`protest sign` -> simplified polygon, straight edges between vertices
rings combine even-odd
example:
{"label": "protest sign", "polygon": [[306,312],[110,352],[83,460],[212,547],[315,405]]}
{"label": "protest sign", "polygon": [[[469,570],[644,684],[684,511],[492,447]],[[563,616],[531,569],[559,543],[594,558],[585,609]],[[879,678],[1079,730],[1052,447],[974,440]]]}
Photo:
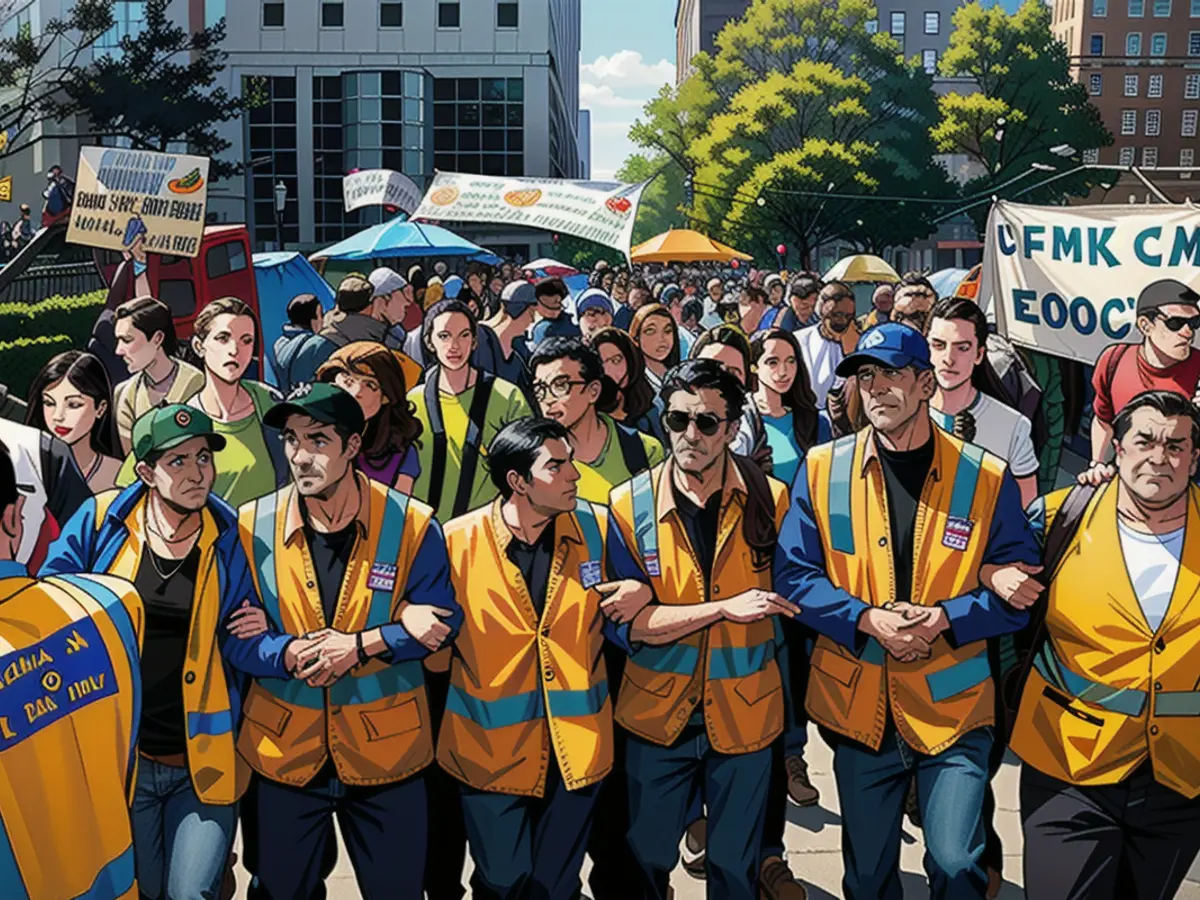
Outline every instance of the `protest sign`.
{"label": "protest sign", "polygon": [[1000,332],[1019,345],[1091,365],[1109,343],[1140,341],[1135,326],[1136,297],[1147,284],[1160,279],[1174,279],[1200,289],[1200,210],[1192,205],[1042,207],[1003,202],[995,203],[988,218],[980,301],[991,300]]}
{"label": "protest sign", "polygon": [[416,209],[422,198],[422,191],[410,178],[401,173],[385,169],[372,169],[352,173],[343,179],[344,202],[347,213],[368,206],[393,206],[408,214]]}
{"label": "protest sign", "polygon": [[195,258],[199,253],[205,222],[210,159],[205,157],[85,146],[81,152],[67,240],[72,243],[120,251],[127,250],[141,237],[146,251]]}
{"label": "protest sign", "polygon": [[632,185],[552,179],[492,177],[468,174],[438,172],[413,217],[439,221],[478,222],[521,226],[580,237],[629,254],[633,227],[644,184]]}

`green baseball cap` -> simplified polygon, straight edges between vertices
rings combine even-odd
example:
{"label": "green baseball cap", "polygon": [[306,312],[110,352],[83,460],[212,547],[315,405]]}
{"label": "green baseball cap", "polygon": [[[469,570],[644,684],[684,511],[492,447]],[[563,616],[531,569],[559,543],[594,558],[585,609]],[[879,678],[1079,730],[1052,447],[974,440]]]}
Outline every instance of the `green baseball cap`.
{"label": "green baseball cap", "polygon": [[207,439],[209,448],[215,452],[223,449],[226,444],[225,438],[215,432],[214,424],[209,416],[200,410],[180,404],[172,404],[157,408],[140,417],[135,423],[132,434],[132,448],[135,459],[140,462],[152,454],[168,450],[194,438],[203,437]]}
{"label": "green baseball cap", "polygon": [[290,415],[306,416],[324,424],[338,425],[355,434],[362,434],[366,424],[361,406],[349,393],[332,384],[321,382],[299,384],[282,402],[272,407],[264,417],[264,424],[270,427],[280,429],[284,427]]}

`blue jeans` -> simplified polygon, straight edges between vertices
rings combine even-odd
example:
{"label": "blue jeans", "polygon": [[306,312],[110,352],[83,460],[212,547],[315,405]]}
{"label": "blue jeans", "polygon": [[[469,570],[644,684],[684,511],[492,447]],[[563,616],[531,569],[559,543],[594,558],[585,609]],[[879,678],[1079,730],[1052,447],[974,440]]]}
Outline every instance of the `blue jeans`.
{"label": "blue jeans", "polygon": [[981,900],[986,896],[987,877],[980,862],[986,842],[983,817],[984,794],[989,778],[988,761],[994,739],[994,728],[984,727],[965,733],[955,744],[933,757],[917,753],[899,738],[894,727],[889,725],[878,753],[845,738],[826,735],[834,750],[834,772],[842,807],[844,865],[843,896],[849,900],[901,900],[903,892],[899,876],[901,823],[908,784],[915,774],[926,849],[924,864],[933,900]]}
{"label": "blue jeans", "polygon": [[708,897],[718,900],[757,900],[760,855],[771,765],[770,747],[746,754],[726,755],[712,749],[703,725],[688,725],[673,746],[665,747],[632,736],[628,737],[627,766],[631,820],[628,843],[641,871],[645,900],[664,900],[668,893],[670,874],[678,862],[678,844],[688,821],[690,802],[698,786],[708,815],[706,864]]}
{"label": "blue jeans", "polygon": [[213,900],[217,897],[234,837],[237,819],[237,805],[206,805],[196,796],[187,768],[168,766],[143,757],[139,759],[131,817],[137,877],[141,895],[150,900]]}

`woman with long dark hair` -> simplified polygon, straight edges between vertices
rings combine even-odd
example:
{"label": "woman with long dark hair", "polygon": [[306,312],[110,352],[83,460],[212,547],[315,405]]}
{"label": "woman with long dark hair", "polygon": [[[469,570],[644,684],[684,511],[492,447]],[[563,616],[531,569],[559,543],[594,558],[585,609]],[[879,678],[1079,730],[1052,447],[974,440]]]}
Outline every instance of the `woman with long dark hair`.
{"label": "woman with long dark hair", "polygon": [[668,307],[660,304],[647,304],[635,312],[628,332],[644,356],[646,376],[652,388],[656,393],[660,390],[666,373],[681,361],[681,347],[677,324]]}
{"label": "woman with long dark hair", "polygon": [[403,370],[394,352],[383,345],[368,340],[349,343],[338,350],[317,370],[318,381],[335,384],[355,397],[363,411],[367,424],[363,436],[363,448],[357,460],[358,467],[365,475],[402,493],[411,495],[413,486],[420,471],[416,443],[423,431],[423,424],[415,417],[415,408],[407,398],[407,386]]}
{"label": "woman with long dark hair", "polygon": [[121,461],[115,457],[115,438],[112,417],[112,389],[106,369],[99,359],[91,354],[72,349],[56,355],[43,367],[32,383],[28,396],[26,424],[53,434],[68,445],[90,489],[95,494],[115,487]]}
{"label": "woman with long dark hair", "polygon": [[625,331],[615,327],[600,329],[594,336],[591,345],[601,357],[606,375],[617,384],[619,391],[617,408],[610,413],[614,419],[652,436],[665,444],[666,438],[661,422],[661,404],[646,376],[644,357],[635,342]]}
{"label": "woman with long dark hair", "polygon": [[756,385],[753,394],[753,400],[761,416],[772,453],[773,475],[787,484],[791,484],[807,451],[814,445],[832,439],[827,423],[819,414],[815,398],[797,341],[790,331],[771,329],[757,334],[750,340]]}

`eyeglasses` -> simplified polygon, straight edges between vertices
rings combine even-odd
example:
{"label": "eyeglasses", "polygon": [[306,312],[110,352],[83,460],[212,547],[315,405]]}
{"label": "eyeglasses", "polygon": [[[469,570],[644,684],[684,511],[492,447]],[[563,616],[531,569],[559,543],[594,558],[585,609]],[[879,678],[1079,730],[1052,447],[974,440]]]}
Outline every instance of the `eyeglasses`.
{"label": "eyeglasses", "polygon": [[690,423],[694,422],[702,435],[709,436],[715,435],[723,422],[728,421],[710,413],[703,413],[693,416],[681,411],[670,411],[664,414],[663,419],[666,426],[672,433],[683,434],[688,428]]}
{"label": "eyeglasses", "polygon": [[1160,318],[1166,328],[1173,332],[1179,332],[1186,325],[1194,332],[1200,331],[1200,315],[1188,317],[1178,316],[1163,316],[1156,310],[1152,310],[1151,318]]}
{"label": "eyeglasses", "polygon": [[533,384],[532,389],[535,399],[541,402],[551,395],[558,399],[564,398],[570,394],[573,387],[586,385],[588,382],[580,380],[572,380],[565,376],[561,376],[548,384],[539,381]]}

